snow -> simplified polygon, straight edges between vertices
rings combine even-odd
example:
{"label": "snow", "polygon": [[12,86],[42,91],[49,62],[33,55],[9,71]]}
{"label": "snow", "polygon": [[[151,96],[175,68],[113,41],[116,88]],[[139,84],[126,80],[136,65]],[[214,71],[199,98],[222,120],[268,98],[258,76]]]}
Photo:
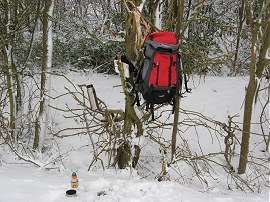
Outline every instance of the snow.
{"label": "snow", "polygon": [[163,7],[163,3],[159,0],[155,15],[155,26],[159,29],[161,30],[162,24],[162,20],[161,22],[162,17]]}
{"label": "snow", "polygon": [[144,5],[146,1],[147,0],[143,0],[138,8],[139,11],[142,12]]}
{"label": "snow", "polygon": [[256,202],[264,202],[268,201],[268,196],[260,194],[226,191],[215,189],[208,192],[202,192],[178,183],[169,181],[160,182],[152,180],[143,179],[137,175],[135,171],[123,170],[110,170],[93,172],[79,171],[78,173],[79,185],[76,197],[69,197],[65,196],[66,190],[70,189],[70,180],[71,172],[63,171],[64,172],[44,171],[27,166],[2,165],[0,172],[1,180],[0,191],[1,189],[0,202],[18,202],[22,201],[33,202],[64,202],[68,201],[87,202],[95,201],[106,202],[165,202],[174,202],[178,201],[193,202],[199,201],[218,202]]}
{"label": "snow", "polygon": [[[169,168],[171,180],[159,182],[156,178],[161,170],[161,156],[157,145],[151,145],[146,137],[131,140],[143,144],[141,157],[138,170],[128,169],[121,170],[117,169],[103,169],[99,166],[95,166],[88,172],[88,167],[91,161],[92,149],[89,137],[80,135],[55,140],[51,148],[56,151],[52,156],[46,157],[45,154],[36,160],[42,167],[38,168],[17,158],[8,148],[0,146],[0,202],[67,202],[71,201],[82,202],[98,201],[103,202],[178,202],[196,202],[200,201],[215,202],[264,202],[269,201],[269,189],[265,186],[258,186],[259,192],[242,191],[234,187],[229,175],[213,165],[214,175],[203,176],[209,181],[209,186],[202,185],[188,165],[184,162],[180,162],[174,167]],[[200,112],[205,115],[221,122],[227,122],[227,115],[239,115],[235,120],[241,123],[245,88],[248,82],[248,77],[203,77],[195,76],[190,79],[189,86],[193,89],[191,94],[187,94],[181,101],[181,108]],[[98,97],[106,102],[109,108],[115,109],[119,108],[124,109],[124,97],[118,76],[97,74],[91,72],[85,73],[68,72],[66,75],[75,85],[79,84],[94,85]],[[218,138],[212,138],[203,128],[199,129],[199,135],[194,135],[193,128],[187,128],[184,136],[187,140],[196,142],[199,137],[201,148],[196,148],[196,144],[192,145],[191,150],[200,153],[200,149],[207,153],[215,150],[221,146],[216,143]],[[51,121],[55,123],[54,130],[73,127],[77,127],[78,123],[72,119],[64,119],[62,112],[51,110]],[[65,87],[72,89],[72,85],[67,83],[65,77],[52,76],[52,87],[51,96],[55,97],[65,92]],[[72,171],[77,171],[79,182],[78,193],[76,197],[68,197],[64,194],[70,187],[70,183]],[[51,100],[51,104],[57,107],[65,108],[65,106],[74,107],[78,105],[70,98],[64,96],[55,100]],[[258,120],[260,107],[257,107],[253,119]],[[258,153],[264,145],[259,145],[252,151]],[[260,156],[269,157],[268,151]],[[185,119],[185,115],[181,113],[180,120]],[[176,171],[181,171],[178,175]]]}

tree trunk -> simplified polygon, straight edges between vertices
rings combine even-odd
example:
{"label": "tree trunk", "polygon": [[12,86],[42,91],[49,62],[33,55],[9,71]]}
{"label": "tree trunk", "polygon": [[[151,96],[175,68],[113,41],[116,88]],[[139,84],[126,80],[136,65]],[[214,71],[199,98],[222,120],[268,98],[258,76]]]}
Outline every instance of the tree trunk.
{"label": "tree trunk", "polygon": [[237,38],[235,52],[233,63],[232,71],[234,71],[231,73],[235,73],[237,72],[236,69],[238,58],[239,48],[241,37],[242,30],[244,19],[244,1],[242,1],[241,7],[239,9],[238,22],[239,24],[237,28],[238,28],[237,33]]}
{"label": "tree trunk", "polygon": [[[127,91],[133,86],[134,82],[131,75],[130,78],[125,78],[123,71],[122,65],[120,63],[119,69],[123,90],[125,94],[125,114],[123,134],[123,142],[118,149],[117,157],[118,167],[122,169],[128,166],[130,162],[131,158],[131,147],[128,137],[131,137],[132,125],[136,126],[137,130],[137,137],[143,135],[142,122],[138,117],[133,106],[134,95]],[[134,8],[126,8],[131,11],[126,13],[126,35],[125,40],[126,46],[126,50],[125,54],[129,60],[134,63],[138,53],[136,49],[136,46],[138,38],[137,33],[137,29]],[[136,167],[139,157],[140,153],[140,149],[139,145],[134,145],[135,152],[132,161],[132,167]],[[135,6],[139,6],[141,4],[141,0],[134,0],[133,2]]]}
{"label": "tree trunk", "polygon": [[12,70],[12,66],[10,62],[10,56],[11,52],[10,50],[11,46],[8,46],[3,52],[4,61],[5,73],[6,71],[7,88],[9,103],[9,113],[10,113],[9,117],[9,121],[10,135],[11,139],[15,139],[15,110],[15,98],[14,96],[15,94],[13,90],[13,79]]}
{"label": "tree trunk", "polygon": [[171,161],[173,161],[176,150],[177,135],[178,129],[179,118],[180,102],[180,97],[177,92],[177,94],[175,96],[175,109],[174,116],[173,129],[172,133],[171,148]]}
{"label": "tree trunk", "polygon": [[[6,72],[7,88],[9,101],[9,105],[10,121],[9,119],[10,135],[11,139],[15,139],[16,137],[15,125],[16,115],[15,117],[16,112],[16,108],[15,89],[14,91],[15,86],[14,83],[12,66],[13,62],[12,53],[13,49],[12,48],[11,41],[8,40],[6,44],[3,46],[2,51],[3,56],[4,60],[5,74]],[[5,19],[6,23],[4,32],[7,38],[12,38],[11,35],[11,29],[10,31],[11,23],[11,3],[9,0],[5,0],[3,3],[5,14]]]}
{"label": "tree trunk", "polygon": [[[257,86],[257,83],[255,79],[254,74],[251,77],[250,75],[250,80],[248,85],[247,90],[245,101],[244,110],[243,127],[242,138],[241,148],[239,165],[238,172],[238,174],[243,174],[246,170],[248,159],[249,146],[250,134],[251,125],[252,113],[253,106],[255,94]],[[254,71],[255,69],[251,67],[252,70],[250,71]]]}
{"label": "tree trunk", "polygon": [[[138,137],[143,135],[143,131],[142,124],[141,120],[138,117],[136,113],[132,104],[134,99],[134,98],[131,94],[127,92],[127,88],[128,88],[126,79],[125,79],[123,67],[120,63],[119,66],[119,70],[120,74],[121,82],[125,96],[125,116],[124,123],[123,136],[123,140],[120,146],[117,151],[117,159],[118,167],[121,169],[126,168],[129,164],[130,163],[131,151],[130,143],[128,139],[131,135],[132,130],[132,126],[134,123],[137,128],[137,132],[136,136]],[[132,167],[135,168],[139,159],[140,152],[140,148],[139,145],[135,145],[134,148],[135,150],[134,155],[132,161]]]}
{"label": "tree trunk", "polygon": [[[268,64],[269,67],[269,61],[266,60],[266,55],[268,50],[269,52],[270,42],[270,22],[268,22],[264,28],[265,31],[263,37],[262,45],[260,49],[259,55],[259,59],[257,63],[256,76],[261,79],[263,71]],[[268,20],[270,17],[270,11],[268,14]]]}
{"label": "tree trunk", "polygon": [[252,116],[253,106],[255,94],[257,86],[256,75],[255,76],[256,68],[256,62],[257,54],[256,45],[258,38],[259,25],[257,23],[253,22],[253,16],[250,5],[249,4],[247,0],[244,0],[246,13],[249,26],[250,26],[252,38],[251,41],[251,60],[249,72],[250,76],[249,77],[249,83],[247,89],[244,108],[243,129],[242,135],[242,139],[240,157],[239,163],[238,174],[241,174],[245,173],[248,160],[249,145],[250,137],[251,122]]}
{"label": "tree trunk", "polygon": [[[175,0],[175,2],[172,2],[170,12],[174,12],[169,16],[173,16],[175,17],[171,19],[172,22],[168,22],[168,25],[175,24],[175,27],[171,27],[170,29],[174,29],[178,38],[181,44],[181,38],[180,40],[181,34],[181,29],[183,28],[184,10],[184,0]],[[179,120],[180,101],[180,97],[178,93],[178,91],[175,96],[175,101],[174,118],[172,135],[171,144],[171,160],[173,160],[176,150],[177,136]],[[180,77],[178,81],[178,84],[179,88],[182,88],[182,64],[180,60],[180,68],[181,70],[179,72]],[[174,21],[176,22],[173,23],[173,20]],[[172,7],[173,4],[174,7]]]}
{"label": "tree trunk", "polygon": [[52,24],[49,18],[52,14],[53,12],[54,0],[45,0],[45,7],[43,13],[43,45],[42,68],[41,77],[40,98],[39,113],[37,119],[36,118],[35,130],[35,134],[33,146],[33,149],[38,149],[38,147],[41,152],[44,142],[46,133],[47,133],[48,119],[48,110],[47,108],[49,100],[48,100],[45,95],[50,93],[50,77],[48,80],[47,76],[46,71],[50,71],[52,63]]}

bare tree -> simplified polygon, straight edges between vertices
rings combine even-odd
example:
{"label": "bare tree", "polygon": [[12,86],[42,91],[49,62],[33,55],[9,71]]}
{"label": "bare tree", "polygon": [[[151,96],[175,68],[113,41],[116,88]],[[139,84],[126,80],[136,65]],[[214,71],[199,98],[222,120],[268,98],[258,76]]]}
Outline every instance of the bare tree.
{"label": "bare tree", "polygon": [[[270,1],[262,1],[262,3],[258,5],[259,9],[257,16],[255,15],[256,11],[254,11],[248,1],[244,0],[246,16],[247,16],[247,21],[249,28],[251,36],[251,59],[249,73],[249,83],[246,90],[246,95],[244,108],[243,129],[242,137],[241,150],[238,173],[241,174],[245,173],[248,160],[249,145],[251,126],[252,113],[253,109],[254,100],[256,95],[256,91],[259,85],[260,80],[263,71],[267,65],[267,61],[265,57],[270,44],[270,25],[269,21],[270,17],[269,7]],[[258,56],[259,58],[258,63],[257,60]],[[255,4],[259,2],[256,1]],[[256,55],[259,53],[259,56]]]}
{"label": "bare tree", "polygon": [[35,134],[33,146],[34,149],[39,149],[41,152],[47,132],[48,122],[48,111],[49,109],[47,108],[49,101],[47,96],[50,94],[50,78],[47,78],[47,71],[51,71],[52,63],[52,50],[53,46],[52,41],[52,23],[50,19],[53,13],[54,1],[55,0],[48,0],[50,1],[45,1],[45,6],[43,12],[43,53],[42,62],[41,77],[40,96],[40,100],[39,113],[36,120],[35,130]]}
{"label": "bare tree", "polygon": [[[31,47],[26,51],[21,51],[22,44],[29,44],[24,42],[24,33],[31,29],[32,19],[33,13],[36,13],[36,5],[39,4],[35,2],[15,1],[3,0],[5,1],[1,1],[0,8],[1,12],[0,17],[1,26],[0,37],[1,43],[0,47],[1,51],[1,57],[2,59],[0,63],[3,67],[3,76],[7,78],[5,84],[8,95],[9,103],[10,136],[13,140],[17,140],[22,137],[22,132],[19,128],[23,128],[24,94],[25,92],[23,80],[23,70],[25,69],[24,65],[31,51]],[[30,39],[30,46],[32,45],[32,41]]]}

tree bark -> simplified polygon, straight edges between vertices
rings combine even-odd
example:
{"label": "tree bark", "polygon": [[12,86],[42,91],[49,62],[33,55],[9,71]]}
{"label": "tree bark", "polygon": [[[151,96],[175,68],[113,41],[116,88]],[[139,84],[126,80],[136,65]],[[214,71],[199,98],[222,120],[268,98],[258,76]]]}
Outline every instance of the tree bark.
{"label": "tree bark", "polygon": [[[6,76],[7,84],[7,89],[9,101],[9,105],[10,121],[9,119],[10,135],[11,139],[15,139],[16,137],[15,125],[16,115],[16,104],[15,91],[14,89],[16,84],[14,82],[12,66],[13,63],[12,52],[13,51],[11,41],[7,39],[7,43],[3,46],[2,51],[3,56],[4,60],[4,64]],[[11,2],[8,0],[3,1],[3,5],[5,13],[5,23],[6,21],[4,33],[6,37],[6,38],[10,39],[12,38],[11,33],[10,26],[11,28]]]}
{"label": "tree bark", "polygon": [[[259,65],[261,58],[265,58],[265,53],[263,56],[262,54],[265,50],[265,43],[268,44],[270,43],[266,41],[263,41],[269,37],[266,32],[269,32],[268,27],[265,31],[265,34],[261,42],[259,36],[260,38],[259,32],[263,23],[259,24],[257,19],[254,19],[253,11],[252,11],[250,6],[247,0],[244,0],[247,19],[248,24],[250,28],[252,37],[251,40],[251,60],[249,72],[250,76],[249,77],[249,83],[247,89],[245,102],[244,109],[243,126],[242,139],[239,164],[238,174],[242,174],[246,172],[246,169],[248,161],[249,144],[250,138],[251,125],[253,106],[255,96],[258,83],[256,79],[256,71],[262,71],[264,65]],[[259,41],[263,44],[261,48],[258,64],[256,63],[257,57],[257,44]],[[258,76],[257,79],[261,79]],[[260,76],[262,74],[257,74]],[[265,22],[268,23],[270,22]]]}
{"label": "tree bark", "polygon": [[237,33],[237,38],[235,52],[234,56],[233,65],[232,69],[233,73],[236,73],[236,67],[238,59],[239,47],[241,39],[242,27],[243,27],[244,17],[244,1],[242,0],[242,3],[240,8],[239,9],[238,20],[239,24],[237,28],[238,28]]}
{"label": "tree bark", "polygon": [[179,118],[180,102],[180,97],[177,92],[175,96],[175,107],[174,118],[173,127],[171,143],[171,161],[173,161],[176,150],[177,136],[178,128]]}
{"label": "tree bark", "polygon": [[48,117],[48,111],[47,107],[48,101],[46,97],[46,93],[49,93],[50,89],[50,80],[47,79],[47,76],[46,71],[50,70],[52,63],[52,27],[51,22],[49,18],[53,11],[54,1],[55,0],[45,0],[45,7],[43,13],[43,50],[42,63],[41,76],[40,99],[39,112],[35,125],[35,134],[34,138],[33,149],[38,149],[38,147],[41,152],[44,142],[45,136],[47,131]]}
{"label": "tree bark", "polygon": [[[132,87],[134,83],[131,75],[130,78],[125,78],[121,63],[119,69],[123,90],[125,94],[125,114],[123,134],[123,142],[118,149],[117,156],[118,168],[122,169],[128,166],[131,160],[131,146],[128,137],[131,137],[132,125],[136,126],[137,132],[136,137],[143,135],[142,123],[137,115],[133,106],[134,95],[127,91]],[[130,7],[126,4],[127,11],[126,16],[126,34],[125,41],[126,47],[125,54],[129,60],[134,63],[138,54],[136,47],[137,41],[139,36],[137,36],[137,29],[140,28],[136,26],[135,12],[133,7],[129,8]],[[135,168],[139,159],[140,149],[139,145],[134,145],[135,152],[132,161],[132,167]],[[141,0],[133,0],[133,4],[138,7],[141,3]]]}
{"label": "tree bark", "polygon": [[[265,57],[270,46],[270,21],[268,20],[268,21],[264,29],[265,29],[265,31],[263,37],[262,45],[260,49],[259,55],[259,59],[257,63],[256,76],[261,79],[263,71],[268,65],[269,67],[269,60],[267,61]],[[270,11],[268,14],[268,18],[269,20],[270,18]]]}
{"label": "tree bark", "polygon": [[[184,10],[184,0],[177,0],[172,4],[176,7],[169,10],[174,13],[170,15],[175,17],[173,19],[177,21],[174,23],[175,25],[175,32],[181,44],[181,29],[183,28]],[[174,118],[172,135],[171,142],[171,160],[173,161],[174,156],[176,151],[177,137],[178,128],[179,120],[180,100],[180,96],[178,91],[182,89],[180,89],[176,92],[175,97],[175,101]],[[182,64],[180,60],[180,67],[178,84],[177,84],[179,88],[182,88],[182,72],[183,74],[182,68]],[[168,23],[169,25],[173,23]],[[172,19],[171,19],[172,21],[174,20]]]}
{"label": "tree bark", "polygon": [[[249,83],[247,89],[244,108],[243,128],[242,137],[241,149],[240,156],[239,166],[238,170],[238,174],[243,174],[246,170],[246,168],[248,160],[249,144],[250,136],[251,123],[253,107],[254,99],[257,86],[257,83],[255,77],[255,73],[256,55],[253,55],[251,60],[250,73],[250,78]],[[252,50],[255,51],[255,44],[253,41],[253,46]],[[252,40],[256,40],[255,38]]]}

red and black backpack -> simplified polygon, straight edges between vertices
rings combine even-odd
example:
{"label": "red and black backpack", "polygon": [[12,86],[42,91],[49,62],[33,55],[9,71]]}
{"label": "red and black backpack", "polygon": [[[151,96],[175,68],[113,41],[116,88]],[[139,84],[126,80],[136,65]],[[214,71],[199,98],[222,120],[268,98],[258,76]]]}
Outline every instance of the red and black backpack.
{"label": "red and black backpack", "polygon": [[[146,102],[146,110],[151,109],[152,113],[152,120],[154,117],[153,109],[155,104],[159,104],[168,103],[173,105],[173,111],[174,109],[174,101],[175,93],[178,93],[182,82],[181,69],[180,57],[179,52],[179,45],[177,37],[175,33],[171,32],[153,32],[146,37],[144,51],[144,59],[138,76],[136,82],[138,86],[138,90],[142,95]],[[139,105],[138,94],[137,97],[137,105]]]}

